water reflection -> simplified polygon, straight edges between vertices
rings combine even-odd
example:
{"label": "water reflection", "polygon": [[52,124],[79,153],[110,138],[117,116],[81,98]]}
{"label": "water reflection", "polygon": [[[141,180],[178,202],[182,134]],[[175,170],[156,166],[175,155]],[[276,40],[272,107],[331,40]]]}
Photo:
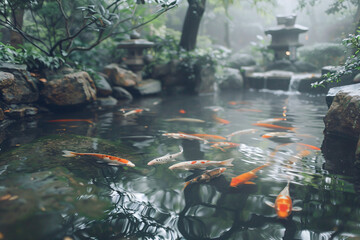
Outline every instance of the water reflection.
{"label": "water reflection", "polygon": [[[158,97],[140,99],[131,105],[118,106],[113,109],[73,113],[51,114],[33,122],[15,125],[4,141],[0,164],[0,197],[9,192],[36,207],[39,202],[45,204],[46,211],[34,207],[27,220],[10,223],[0,217],[0,232],[10,239],[26,239],[26,234],[48,224],[47,231],[38,230],[32,236],[38,239],[62,239],[66,236],[76,239],[253,239],[337,239],[360,235],[360,201],[358,197],[359,181],[352,165],[348,164],[351,160],[350,152],[354,146],[324,137],[322,152],[305,145],[320,147],[323,137],[323,117],[327,109],[322,96],[290,95],[279,93],[251,92],[221,94],[213,96],[182,96],[164,97],[161,102]],[[169,171],[170,164],[146,166],[151,159],[179,151],[179,145],[183,146],[185,152],[177,161],[204,160],[220,160],[234,158],[233,167],[229,167],[223,174],[207,183],[191,184],[183,192],[184,182],[200,174],[204,171]],[[257,131],[235,136],[230,140],[240,145],[234,148],[221,150],[199,141],[172,139],[162,136],[163,133],[176,132],[207,134],[226,136],[234,132],[253,128]],[[91,158],[65,159],[60,155],[63,149],[106,153],[128,159],[135,163],[136,168],[114,167],[98,163]],[[277,219],[275,210],[264,204],[265,199],[273,202],[288,180],[291,181],[290,194],[295,204],[302,207],[303,211],[294,213],[286,220]],[[231,178],[269,162],[273,164],[258,172],[253,185],[244,185],[237,188],[229,187]],[[54,195],[42,195],[31,185],[22,185],[23,196],[15,187],[26,173],[26,177],[42,176],[40,182],[45,186],[50,183],[62,188],[49,187]],[[278,126],[295,127],[295,132],[284,129],[273,129],[252,125],[258,121],[286,116],[286,121],[277,122]],[[150,108],[139,114],[124,117],[119,108]],[[186,122],[169,122],[164,119],[186,117],[203,119],[206,123]],[[263,134],[277,131],[294,134],[288,137],[263,138]],[[90,119],[94,124],[86,122],[47,122],[52,119]],[[214,112],[229,123],[216,121],[213,117]],[[60,194],[60,189],[71,189],[66,196]],[[15,149],[9,147],[19,142],[21,147]],[[57,208],[48,210],[49,202]],[[346,149],[344,154],[334,147]],[[16,207],[17,201],[6,203]]]}

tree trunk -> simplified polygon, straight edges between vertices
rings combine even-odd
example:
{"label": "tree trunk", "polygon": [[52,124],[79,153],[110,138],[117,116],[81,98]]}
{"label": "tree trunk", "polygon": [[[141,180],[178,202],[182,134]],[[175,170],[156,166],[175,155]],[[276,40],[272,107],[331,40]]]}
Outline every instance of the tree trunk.
{"label": "tree trunk", "polygon": [[[18,32],[10,30],[10,45],[16,48],[20,48],[18,47],[23,44],[23,38]],[[19,8],[19,9],[16,10],[12,20],[18,29],[22,29],[23,23],[24,9]]]}
{"label": "tree trunk", "polygon": [[205,10],[205,6],[206,0],[188,0],[189,7],[188,7],[183,26],[181,38],[180,43],[180,47],[181,47],[188,51],[194,50],[196,46],[196,41],[200,24],[201,20],[202,17]]}

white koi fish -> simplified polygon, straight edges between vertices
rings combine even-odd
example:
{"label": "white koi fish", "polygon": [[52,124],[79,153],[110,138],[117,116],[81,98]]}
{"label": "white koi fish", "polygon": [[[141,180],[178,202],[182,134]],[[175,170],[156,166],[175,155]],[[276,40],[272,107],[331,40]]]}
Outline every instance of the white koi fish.
{"label": "white koi fish", "polygon": [[233,136],[238,135],[245,134],[254,133],[259,130],[255,129],[244,129],[246,130],[242,130],[236,131],[226,136],[228,141],[230,141]]}
{"label": "white koi fish", "polygon": [[280,121],[284,121],[287,119],[285,118],[271,118],[269,119],[268,119],[257,121],[257,123],[271,123]]}
{"label": "white koi fish", "polygon": [[184,133],[165,133],[161,135],[176,139],[182,139],[195,140],[204,141],[205,144],[209,142],[208,141],[204,139],[203,138],[188,134]]}
{"label": "white koi fish", "polygon": [[290,181],[288,181],[288,182],[284,189],[280,192],[275,201],[275,204],[271,202],[267,201],[264,202],[270,207],[275,208],[278,217],[283,219],[288,217],[291,213],[293,211],[300,211],[303,209],[300,207],[293,207],[292,205],[292,201],[290,197],[289,190]]}
{"label": "white koi fish", "polygon": [[147,165],[149,165],[164,164],[170,162],[175,161],[175,158],[179,157],[183,152],[183,148],[180,144],[179,149],[180,147],[180,152],[175,153],[173,154],[169,154],[169,153],[161,157],[153,159],[154,160],[149,161]]}
{"label": "white koi fish", "polygon": [[200,119],[192,118],[169,118],[171,119],[166,119],[163,121],[172,122],[176,121],[183,122],[189,122],[200,123],[204,123],[205,121]]}
{"label": "white koi fish", "polygon": [[205,169],[206,167],[213,166],[233,166],[232,162],[234,159],[235,158],[231,158],[223,161],[219,161],[201,160],[187,161],[178,163],[173,165],[169,167],[170,170],[179,169],[187,170],[196,169]]}

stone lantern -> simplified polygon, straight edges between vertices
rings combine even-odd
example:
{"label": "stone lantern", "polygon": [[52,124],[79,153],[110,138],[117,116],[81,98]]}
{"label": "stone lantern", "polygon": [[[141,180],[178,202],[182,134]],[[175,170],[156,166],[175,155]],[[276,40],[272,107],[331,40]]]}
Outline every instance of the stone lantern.
{"label": "stone lantern", "polygon": [[297,24],[295,24],[296,19],[296,15],[291,15],[289,16],[277,16],[277,26],[272,27],[265,31],[265,34],[270,34],[272,37],[271,43],[267,48],[273,49],[275,53],[275,61],[283,59],[296,60],[296,49],[304,44],[299,43],[299,34],[303,33],[308,31],[308,28]]}
{"label": "stone lantern", "polygon": [[134,31],[130,36],[130,39],[128,40],[123,41],[119,43],[118,48],[125,49],[126,49],[128,53],[126,58],[125,63],[133,72],[137,74],[138,78],[138,82],[139,84],[142,80],[142,70],[144,66],[144,60],[143,51],[146,49],[150,48],[155,44],[152,42],[148,41],[144,39],[140,39],[140,34]]}

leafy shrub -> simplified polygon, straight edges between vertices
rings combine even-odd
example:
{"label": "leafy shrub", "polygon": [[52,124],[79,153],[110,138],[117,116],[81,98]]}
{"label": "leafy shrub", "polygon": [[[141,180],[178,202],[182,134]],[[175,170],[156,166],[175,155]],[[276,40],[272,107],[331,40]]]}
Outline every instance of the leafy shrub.
{"label": "leafy shrub", "polygon": [[299,48],[298,51],[299,59],[305,62],[311,63],[320,69],[325,66],[330,65],[339,65],[343,63],[344,63],[345,57],[344,52],[345,48],[340,44],[332,43],[320,43],[309,46],[307,46]]}
{"label": "leafy shrub", "polygon": [[221,71],[221,66],[219,63],[220,60],[224,60],[228,54],[220,49],[204,48],[197,48],[193,51],[186,51],[179,47],[180,36],[180,32],[170,30],[163,38],[158,36],[154,36],[147,38],[151,41],[155,43],[155,44],[152,50],[153,59],[151,63],[146,66],[145,70],[147,74],[151,73],[153,66],[161,64],[165,64],[173,60],[178,60],[180,61],[178,70],[183,72],[189,80],[195,79],[197,73],[197,69],[201,66],[207,66],[215,71],[215,72],[220,73]]}
{"label": "leafy shrub", "polygon": [[64,64],[64,60],[60,57],[56,57],[47,56],[38,52],[33,49],[19,48],[17,49],[9,45],[6,45],[0,42],[0,61],[12,63],[17,64],[26,64],[29,71],[36,71],[44,69],[48,69],[53,70],[60,68]]}
{"label": "leafy shrub", "polygon": [[341,77],[347,75],[351,74],[355,71],[359,71],[360,69],[360,30],[358,30],[358,35],[350,34],[349,37],[344,39],[342,43],[346,47],[347,51],[352,53],[351,56],[347,57],[345,63],[341,69],[336,71],[337,72],[330,72],[324,75],[323,76],[323,80],[319,82],[316,82],[312,84],[313,87],[322,86],[326,83],[335,82],[339,82]]}

